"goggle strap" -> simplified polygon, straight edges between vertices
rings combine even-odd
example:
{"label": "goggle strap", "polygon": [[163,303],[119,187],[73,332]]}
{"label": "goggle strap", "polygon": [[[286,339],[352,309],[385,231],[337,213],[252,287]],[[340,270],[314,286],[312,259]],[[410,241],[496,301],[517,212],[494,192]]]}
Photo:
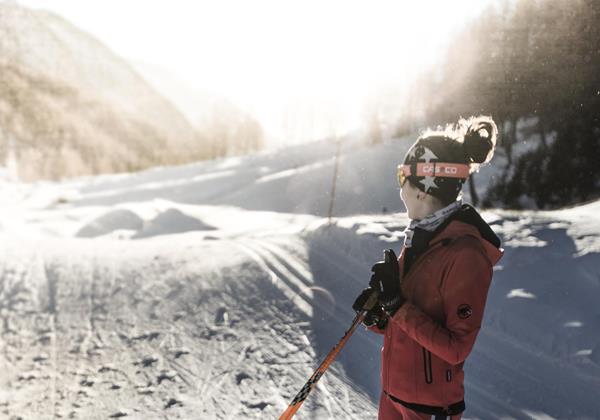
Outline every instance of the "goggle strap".
{"label": "goggle strap", "polygon": [[431,176],[468,179],[469,175],[470,165],[444,162],[418,163],[413,163],[410,165],[399,165],[399,170],[403,171],[405,176],[409,176],[413,175],[418,177]]}

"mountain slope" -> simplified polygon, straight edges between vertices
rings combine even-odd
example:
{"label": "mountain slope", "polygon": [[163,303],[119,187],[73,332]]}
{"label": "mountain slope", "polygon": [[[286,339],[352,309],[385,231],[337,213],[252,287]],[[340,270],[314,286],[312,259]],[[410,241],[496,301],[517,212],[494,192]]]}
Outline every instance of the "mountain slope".
{"label": "mountain slope", "polygon": [[[132,67],[93,38],[54,14],[27,9],[13,4],[1,3],[0,8],[0,65],[2,77],[0,81],[0,106],[3,111],[0,121],[1,138],[15,140],[21,175],[26,179],[137,169],[167,162],[176,163],[204,156],[195,131],[179,111],[155,91],[134,71]],[[39,168],[30,162],[39,160],[41,154],[46,155],[46,167]]]}
{"label": "mountain slope", "polygon": [[[332,141],[321,141],[240,157],[201,162],[183,166],[157,168],[129,175],[112,175],[94,178],[92,183],[85,179],[74,179],[62,185],[63,198],[75,206],[112,205],[123,202],[145,201],[158,198],[190,204],[230,205],[247,209],[309,214],[327,216],[330,205],[335,162],[336,143]],[[366,146],[360,137],[345,137],[341,143],[335,195],[333,206],[333,215],[344,215],[392,212],[403,209],[396,178],[396,167],[414,140],[411,136],[393,139],[373,147]],[[486,166],[473,176],[478,196],[483,197],[490,179],[499,173],[505,160],[502,153],[497,153],[490,166]],[[469,189],[466,185],[463,189],[465,200],[470,201]]]}

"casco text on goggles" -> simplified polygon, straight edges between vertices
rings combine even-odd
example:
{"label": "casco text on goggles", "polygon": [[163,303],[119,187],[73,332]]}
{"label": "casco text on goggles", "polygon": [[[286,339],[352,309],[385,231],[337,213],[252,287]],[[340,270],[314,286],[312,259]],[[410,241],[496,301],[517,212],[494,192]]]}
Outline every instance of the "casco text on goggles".
{"label": "casco text on goggles", "polygon": [[429,163],[414,163],[409,165],[405,164],[398,165],[397,171],[398,184],[402,187],[407,177],[413,175],[418,177],[431,176],[436,176],[467,179],[469,176],[469,165],[456,163],[438,162],[433,162]]}

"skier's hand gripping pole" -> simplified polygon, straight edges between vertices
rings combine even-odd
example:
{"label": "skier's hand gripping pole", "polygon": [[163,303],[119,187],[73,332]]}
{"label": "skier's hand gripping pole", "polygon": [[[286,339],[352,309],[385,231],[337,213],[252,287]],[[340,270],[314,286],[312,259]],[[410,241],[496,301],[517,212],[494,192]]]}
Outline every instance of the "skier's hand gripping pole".
{"label": "skier's hand gripping pole", "polygon": [[350,327],[336,345],[332,349],[310,378],[295,397],[285,411],[279,418],[279,420],[287,420],[292,418],[322,376],[334,360],[359,325],[360,325],[368,311],[374,307],[378,299],[378,291],[374,290],[363,306],[361,311],[357,313]]}

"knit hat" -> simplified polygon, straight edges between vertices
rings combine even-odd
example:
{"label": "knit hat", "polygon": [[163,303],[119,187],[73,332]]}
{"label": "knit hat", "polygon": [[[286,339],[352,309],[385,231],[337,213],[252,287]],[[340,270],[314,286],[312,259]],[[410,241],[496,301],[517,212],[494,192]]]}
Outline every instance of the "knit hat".
{"label": "knit hat", "polygon": [[418,138],[408,151],[404,159],[404,164],[398,168],[413,185],[422,191],[438,198],[444,203],[449,203],[456,199],[465,181],[471,173],[478,169],[480,164],[489,162],[492,158],[496,142],[497,128],[492,119],[488,117],[479,117],[466,120],[460,120],[456,128],[435,132],[429,132]]}

